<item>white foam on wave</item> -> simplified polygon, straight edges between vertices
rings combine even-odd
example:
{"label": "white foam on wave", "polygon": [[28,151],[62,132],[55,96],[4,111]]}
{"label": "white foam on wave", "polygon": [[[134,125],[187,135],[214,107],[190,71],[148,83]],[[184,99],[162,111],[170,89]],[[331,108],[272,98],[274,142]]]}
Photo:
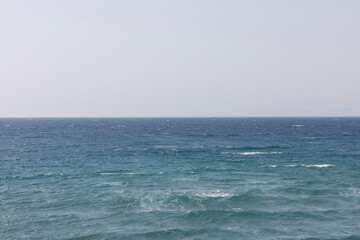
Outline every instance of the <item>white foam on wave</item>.
{"label": "white foam on wave", "polygon": [[255,155],[270,154],[282,154],[282,152],[242,152],[238,154],[243,155]]}
{"label": "white foam on wave", "polygon": [[51,176],[58,175],[62,176],[65,174],[63,173],[42,173],[44,174],[39,174],[36,176]]}
{"label": "white foam on wave", "polygon": [[244,209],[240,208],[232,208],[232,210],[237,212],[241,212],[246,211]]}
{"label": "white foam on wave", "polygon": [[275,168],[278,166],[276,165],[263,165],[259,167],[263,168]]}
{"label": "white foam on wave", "polygon": [[198,181],[198,179],[196,178],[178,178],[179,181]]}
{"label": "white foam on wave", "polygon": [[293,127],[303,127],[303,125],[298,125],[300,124],[296,125],[290,125]]}
{"label": "white foam on wave", "polygon": [[149,173],[141,172],[129,172],[127,173],[123,173],[126,175],[145,175]]}
{"label": "white foam on wave", "polygon": [[221,152],[222,155],[231,155],[229,154],[234,155],[261,155],[276,154],[281,154],[284,152]]}
{"label": "white foam on wave", "polygon": [[110,182],[106,184],[109,184],[107,185],[118,186],[123,186],[129,184],[126,182]]}
{"label": "white foam on wave", "polygon": [[104,182],[106,183],[101,183],[97,185],[99,186],[124,186],[128,185],[128,182]]}
{"label": "white foam on wave", "polygon": [[100,175],[115,175],[119,173],[110,173],[104,172],[106,173],[100,173]]}
{"label": "white foam on wave", "polygon": [[[20,178],[23,179],[36,177],[45,176],[47,177],[52,176],[62,176],[65,174],[63,173],[40,173],[36,174],[23,176],[18,175],[10,176],[14,179]],[[6,176],[0,176],[0,178],[6,178]]]}
{"label": "white foam on wave", "polygon": [[231,152],[221,152],[222,155],[226,155],[231,154]]}
{"label": "white foam on wave", "polygon": [[320,164],[306,165],[305,166],[304,164],[300,166],[308,167],[309,169],[309,167],[324,168],[335,166],[336,165],[330,164]]}
{"label": "white foam on wave", "polygon": [[238,154],[242,155],[252,155],[265,154],[264,152],[243,152]]}
{"label": "white foam on wave", "polygon": [[[292,164],[288,164],[290,165],[286,165],[286,167],[298,167],[298,166],[310,168],[312,167],[319,168],[324,168],[336,166],[337,165],[329,164],[320,164],[306,165],[304,164],[300,165]],[[265,166],[267,165],[261,167],[270,167],[275,168],[278,166],[276,165]]]}
{"label": "white foam on wave", "polygon": [[217,191],[215,192],[201,193],[195,194],[195,196],[202,197],[218,198],[219,197],[229,197],[234,196],[233,194],[224,192]]}
{"label": "white foam on wave", "polygon": [[352,187],[353,188],[350,188],[343,192],[340,192],[340,195],[347,197],[360,197],[360,190],[356,188]]}

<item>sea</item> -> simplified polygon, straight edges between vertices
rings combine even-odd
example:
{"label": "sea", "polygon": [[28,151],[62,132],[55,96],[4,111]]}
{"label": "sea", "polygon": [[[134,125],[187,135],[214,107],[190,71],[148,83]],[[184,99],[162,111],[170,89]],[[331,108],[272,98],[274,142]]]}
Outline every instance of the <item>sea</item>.
{"label": "sea", "polygon": [[360,239],[360,118],[34,118],[1,118],[0,123],[0,239],[70,239],[74,240],[123,239],[286,239],[328,240],[332,239],[351,240]]}

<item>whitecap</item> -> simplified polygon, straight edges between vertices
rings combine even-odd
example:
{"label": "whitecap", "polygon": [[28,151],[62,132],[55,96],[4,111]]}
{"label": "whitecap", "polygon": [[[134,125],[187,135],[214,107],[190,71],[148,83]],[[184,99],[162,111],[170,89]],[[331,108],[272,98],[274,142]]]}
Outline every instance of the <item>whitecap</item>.
{"label": "whitecap", "polygon": [[282,152],[242,152],[238,154],[243,155],[256,155],[271,154],[282,154]]}
{"label": "whitecap", "polygon": [[269,165],[271,166],[267,165],[259,166],[262,168],[275,168],[278,166],[276,165]]}
{"label": "whitecap", "polygon": [[324,168],[335,166],[336,165],[330,164],[321,164],[307,165],[303,165],[305,164],[301,165],[301,166],[308,167],[309,169],[309,167]]}
{"label": "whitecap", "polygon": [[231,152],[221,152],[222,155],[226,155],[231,154]]}
{"label": "whitecap", "polygon": [[105,184],[108,184],[106,185],[117,186],[123,186],[129,184],[126,182],[110,182]]}
{"label": "whitecap", "polygon": [[202,197],[218,198],[219,197],[229,197],[234,196],[233,194],[224,192],[216,191],[217,192],[201,193],[195,194],[195,196]]}
{"label": "whitecap", "polygon": [[104,172],[106,173],[100,173],[100,175],[115,175],[119,173],[110,173]]}
{"label": "whitecap", "polygon": [[359,197],[360,195],[360,190],[356,188],[353,187],[348,189],[344,192],[340,192],[340,195],[347,197]]}
{"label": "whitecap", "polygon": [[245,155],[252,155],[265,154],[264,152],[242,152],[238,154]]}
{"label": "whitecap", "polygon": [[138,172],[129,172],[127,173],[123,173],[126,175],[145,175],[149,173],[141,172],[136,173]]}
{"label": "whitecap", "polygon": [[244,209],[240,208],[232,208],[232,210],[237,212],[241,212],[246,211]]}
{"label": "whitecap", "polygon": [[65,174],[63,173],[41,173],[43,174],[32,175],[35,176],[53,176],[58,175],[62,176]]}
{"label": "whitecap", "polygon": [[303,125],[290,125],[293,127],[303,127]]}

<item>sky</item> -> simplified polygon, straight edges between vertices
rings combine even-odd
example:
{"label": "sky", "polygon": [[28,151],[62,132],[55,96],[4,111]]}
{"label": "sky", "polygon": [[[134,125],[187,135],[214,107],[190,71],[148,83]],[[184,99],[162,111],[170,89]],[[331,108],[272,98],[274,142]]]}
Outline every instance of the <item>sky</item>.
{"label": "sky", "polygon": [[305,116],[360,116],[360,0],[247,0],[150,0],[42,0],[0,0],[0,117],[262,117]]}

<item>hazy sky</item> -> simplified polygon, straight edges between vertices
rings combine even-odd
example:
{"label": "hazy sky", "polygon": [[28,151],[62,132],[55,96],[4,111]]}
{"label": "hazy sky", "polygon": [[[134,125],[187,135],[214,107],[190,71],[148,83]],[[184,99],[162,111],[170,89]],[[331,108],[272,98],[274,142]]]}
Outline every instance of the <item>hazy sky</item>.
{"label": "hazy sky", "polygon": [[65,0],[24,1],[10,0],[0,0],[0,117],[130,117],[247,116],[360,116],[360,1],[356,0],[277,0],[249,1],[231,0],[126,0],[99,0],[95,1]]}

